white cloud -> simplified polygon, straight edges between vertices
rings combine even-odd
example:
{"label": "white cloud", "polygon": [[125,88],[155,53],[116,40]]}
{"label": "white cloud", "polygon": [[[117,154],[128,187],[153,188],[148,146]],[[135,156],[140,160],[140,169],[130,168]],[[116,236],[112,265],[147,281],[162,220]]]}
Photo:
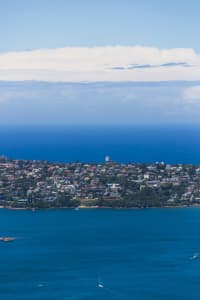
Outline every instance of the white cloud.
{"label": "white cloud", "polygon": [[183,99],[189,102],[199,102],[200,104],[200,85],[196,85],[198,86],[194,86],[186,88],[183,93]]}
{"label": "white cloud", "polygon": [[157,48],[134,46],[109,46],[105,47],[70,47],[54,49],[43,49],[31,51],[0,53],[0,80],[13,81],[19,81],[28,80],[72,82],[85,81],[93,82],[96,81],[151,81],[186,80],[200,80],[200,55],[196,53],[193,49],[182,48],[161,50]]}

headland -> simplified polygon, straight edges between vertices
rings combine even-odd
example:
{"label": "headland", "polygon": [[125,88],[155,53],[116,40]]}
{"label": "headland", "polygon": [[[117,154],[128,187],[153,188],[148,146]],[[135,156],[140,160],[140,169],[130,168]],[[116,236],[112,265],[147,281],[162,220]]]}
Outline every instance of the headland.
{"label": "headland", "polygon": [[163,162],[149,163],[117,163],[109,160],[103,163],[53,163],[45,161],[17,160],[10,160],[4,157],[0,157],[0,208],[24,209],[47,208],[123,208],[171,207],[192,206],[200,206],[200,166],[188,164],[166,164]]}

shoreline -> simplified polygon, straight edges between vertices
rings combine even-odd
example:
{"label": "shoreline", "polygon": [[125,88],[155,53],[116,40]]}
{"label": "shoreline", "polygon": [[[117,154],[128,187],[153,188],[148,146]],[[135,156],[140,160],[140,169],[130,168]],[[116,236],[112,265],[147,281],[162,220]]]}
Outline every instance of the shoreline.
{"label": "shoreline", "polygon": [[102,210],[106,209],[119,210],[133,210],[152,209],[162,209],[185,208],[200,208],[200,204],[195,204],[193,205],[183,205],[171,206],[167,206],[157,207],[159,206],[151,207],[110,207],[88,206],[80,205],[82,206],[72,207],[49,207],[45,208],[33,207],[34,208],[29,207],[25,208],[26,207],[16,207],[4,206],[0,206],[0,209],[14,210],[19,211],[29,211],[48,210],[65,210],[63,209],[72,210],[80,210],[95,209]]}

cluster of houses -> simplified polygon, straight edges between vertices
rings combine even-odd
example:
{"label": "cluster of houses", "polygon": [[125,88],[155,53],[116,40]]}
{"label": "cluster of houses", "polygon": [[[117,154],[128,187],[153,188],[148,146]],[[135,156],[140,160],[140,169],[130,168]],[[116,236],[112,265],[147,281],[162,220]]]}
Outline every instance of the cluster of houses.
{"label": "cluster of houses", "polygon": [[164,198],[166,205],[183,204],[196,204],[200,203],[200,166],[180,164],[173,165],[162,162],[150,164],[138,163],[127,163],[129,164],[116,163],[108,160],[104,163],[54,163],[42,161],[9,160],[5,157],[0,157],[0,205],[5,206],[17,206],[17,207],[46,205],[51,206],[74,206],[78,205],[87,206],[92,206],[99,205],[103,200],[104,206],[106,202],[129,200],[133,199],[133,207],[134,205],[134,198],[144,192],[148,195],[148,191],[155,191],[157,195]]}

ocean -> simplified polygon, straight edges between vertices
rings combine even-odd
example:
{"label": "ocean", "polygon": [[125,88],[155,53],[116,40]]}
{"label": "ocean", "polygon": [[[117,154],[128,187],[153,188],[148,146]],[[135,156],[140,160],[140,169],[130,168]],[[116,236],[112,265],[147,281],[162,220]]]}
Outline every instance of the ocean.
{"label": "ocean", "polygon": [[200,289],[200,237],[200,208],[176,208],[172,209],[149,209],[127,210],[99,209],[81,209],[77,210],[63,209],[59,210],[21,211],[0,209],[0,235],[13,236],[17,238],[14,242],[0,244],[0,300],[62,300],[66,299],[81,300],[127,299],[144,300],[180,300],[199,299]]}
{"label": "ocean", "polygon": [[163,161],[169,163],[189,163],[200,164],[200,126],[182,125],[168,125],[118,126],[94,126],[90,125],[62,126],[54,126],[0,126],[0,154],[16,159],[30,159],[67,162],[81,161],[82,162],[102,162],[107,154],[113,161],[122,162],[150,162]]}

